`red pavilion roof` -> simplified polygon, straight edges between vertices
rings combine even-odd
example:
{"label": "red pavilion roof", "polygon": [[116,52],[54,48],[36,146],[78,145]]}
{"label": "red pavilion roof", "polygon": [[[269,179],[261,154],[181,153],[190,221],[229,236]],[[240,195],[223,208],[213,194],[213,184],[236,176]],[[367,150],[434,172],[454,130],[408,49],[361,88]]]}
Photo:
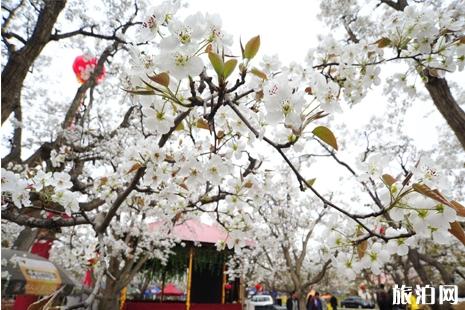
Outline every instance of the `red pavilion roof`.
{"label": "red pavilion roof", "polygon": [[[211,225],[203,223],[198,220],[194,219],[188,219],[190,220],[183,221],[175,225],[172,234],[177,238],[184,241],[188,241],[214,244],[221,241],[225,242],[228,238],[228,234],[225,229],[216,223]],[[164,222],[159,221],[149,224],[150,229],[155,231],[161,228]]]}
{"label": "red pavilion roof", "polygon": [[[184,292],[179,289],[172,283],[168,283],[163,290],[163,295],[168,296],[180,296],[184,294]],[[157,295],[161,295],[162,294],[161,290]]]}

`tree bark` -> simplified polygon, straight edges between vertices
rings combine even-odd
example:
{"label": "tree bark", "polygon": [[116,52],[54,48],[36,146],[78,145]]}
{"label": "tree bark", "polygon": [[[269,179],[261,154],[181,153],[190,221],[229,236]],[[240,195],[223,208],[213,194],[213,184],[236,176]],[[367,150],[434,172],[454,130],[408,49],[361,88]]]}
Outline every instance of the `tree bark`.
{"label": "tree bark", "polygon": [[445,78],[439,78],[428,75],[428,80],[425,85],[435,105],[447,122],[451,129],[452,129],[463,148],[465,150],[465,111],[460,107],[451,93],[450,89]]}
{"label": "tree bark", "polygon": [[100,288],[99,293],[100,297],[98,306],[98,310],[108,310],[119,309],[120,292],[119,279],[118,275],[119,273],[119,261],[116,257],[112,256],[108,263],[107,271],[107,275],[105,281],[104,288]]}
{"label": "tree bark", "polygon": [[30,68],[45,46],[50,40],[51,33],[59,15],[65,6],[67,0],[44,0],[45,4],[40,13],[35,28],[31,37],[27,40],[25,45],[17,51],[12,51],[2,72],[1,83],[2,92],[1,95],[1,105],[2,109],[1,116],[2,125],[4,122],[16,108],[20,106],[21,91],[23,86],[24,81]]}
{"label": "tree bark", "polygon": [[432,266],[438,270],[440,274],[444,284],[453,284],[454,282],[454,276],[453,272],[448,272],[447,267],[437,260],[431,257],[426,254],[418,253],[418,255],[419,259],[427,263]]}
{"label": "tree bark", "polygon": [[429,284],[429,278],[426,272],[426,271],[422,265],[419,258],[418,251],[415,249],[410,249],[408,254],[408,258],[412,264],[413,267],[419,276],[422,282],[422,284]]}
{"label": "tree bark", "polygon": [[[461,144],[463,150],[465,150],[465,112],[460,107],[451,93],[446,79],[432,76],[425,71],[428,80],[424,83],[435,105],[447,122]],[[398,11],[403,11],[409,5],[407,0],[399,0],[395,1],[391,0],[382,0],[380,1]]]}
{"label": "tree bark", "polygon": [[120,308],[119,304],[120,298],[120,291],[118,288],[117,281],[114,280],[107,276],[106,279],[105,284],[105,288],[100,291],[101,293],[101,298],[99,299],[98,310],[113,310],[118,309]]}
{"label": "tree bark", "polygon": [[308,292],[302,292],[299,299],[299,305],[300,309],[304,310],[307,309],[307,302],[306,293]]}

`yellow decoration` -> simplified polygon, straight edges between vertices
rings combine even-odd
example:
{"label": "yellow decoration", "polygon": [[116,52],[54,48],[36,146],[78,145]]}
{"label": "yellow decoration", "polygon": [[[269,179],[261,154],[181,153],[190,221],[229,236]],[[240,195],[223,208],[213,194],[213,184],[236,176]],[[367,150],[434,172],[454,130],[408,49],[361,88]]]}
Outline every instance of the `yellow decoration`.
{"label": "yellow decoration", "polygon": [[225,304],[225,293],[226,277],[226,266],[224,263],[223,271],[222,288],[221,303],[224,304]]}
{"label": "yellow decoration", "polygon": [[193,248],[191,248],[189,253],[189,257],[188,276],[187,288],[186,305],[186,310],[190,310],[191,302],[191,290],[192,276],[192,272],[193,254]]}
{"label": "yellow decoration", "polygon": [[409,302],[410,300],[409,309],[412,310],[419,310],[420,308],[418,304],[417,305],[417,300],[415,295],[411,294]]}
{"label": "yellow decoration", "polygon": [[127,296],[127,287],[125,287],[121,290],[120,299],[120,310],[123,310],[124,308],[125,303]]}

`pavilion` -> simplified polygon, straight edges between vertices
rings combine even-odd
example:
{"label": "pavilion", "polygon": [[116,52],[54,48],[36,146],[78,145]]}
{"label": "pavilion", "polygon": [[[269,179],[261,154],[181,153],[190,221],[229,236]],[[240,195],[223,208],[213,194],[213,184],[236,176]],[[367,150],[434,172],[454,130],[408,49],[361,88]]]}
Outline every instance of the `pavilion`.
{"label": "pavilion", "polygon": [[[143,310],[147,309],[160,310],[168,309],[177,310],[237,310],[242,309],[242,303],[244,299],[244,290],[239,278],[227,283],[226,266],[227,257],[233,253],[229,250],[217,251],[216,246],[217,242],[227,242],[228,234],[225,229],[216,223],[209,225],[195,219],[191,219],[175,225],[171,232],[172,237],[183,241],[185,246],[178,246],[173,250],[176,254],[171,256],[166,266],[162,266],[159,261],[153,260],[147,263],[145,268],[149,268],[164,275],[170,272],[187,272],[187,282],[186,301],[181,303],[166,302],[126,301],[126,310]],[[163,227],[164,222],[155,222],[150,225],[150,229],[155,232]]]}

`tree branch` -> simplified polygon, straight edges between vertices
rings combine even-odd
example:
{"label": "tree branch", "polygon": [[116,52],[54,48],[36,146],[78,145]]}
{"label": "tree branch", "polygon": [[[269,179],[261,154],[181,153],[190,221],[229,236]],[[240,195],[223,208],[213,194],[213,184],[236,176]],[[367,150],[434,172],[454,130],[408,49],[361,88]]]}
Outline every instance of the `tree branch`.
{"label": "tree branch", "polygon": [[171,135],[176,129],[181,122],[190,114],[191,110],[192,109],[187,109],[187,110],[177,115],[174,121],[174,124],[167,133],[163,134],[160,139],[158,143],[158,146],[161,148],[165,145]]}
{"label": "tree branch", "polygon": [[53,27],[57,20],[58,16],[65,6],[67,0],[44,0],[45,4],[43,8],[40,12],[38,18],[34,31],[31,37],[27,40],[25,45],[19,50],[11,54],[2,72],[1,83],[2,92],[1,95],[2,108],[1,117],[1,124],[3,124],[10,115],[20,104],[21,96],[21,92],[24,80],[30,68],[35,60],[39,55],[49,40]]}
{"label": "tree branch", "polygon": [[465,149],[465,111],[460,107],[450,91],[450,88],[445,78],[439,78],[427,74],[427,81],[425,82],[425,86],[429,93],[436,107],[447,122],[457,138],[464,151]]}
{"label": "tree branch", "polygon": [[392,0],[381,0],[381,3],[383,3],[389,6],[394,9],[399,11],[403,11],[408,5],[408,4],[407,0],[397,0],[397,2],[396,2]]}
{"label": "tree branch", "polygon": [[83,217],[59,218],[47,218],[43,219],[34,217],[21,213],[20,209],[13,205],[13,203],[8,203],[7,207],[1,211],[1,218],[13,222],[19,225],[30,227],[47,228],[49,229],[74,226],[88,224],[92,224],[89,220]]}
{"label": "tree branch", "polygon": [[144,167],[138,169],[130,184],[122,193],[118,195],[113,204],[106,215],[101,224],[95,226],[95,231],[98,233],[104,233],[117,211],[121,205],[129,195],[136,187],[139,181],[145,173],[146,168]]}

